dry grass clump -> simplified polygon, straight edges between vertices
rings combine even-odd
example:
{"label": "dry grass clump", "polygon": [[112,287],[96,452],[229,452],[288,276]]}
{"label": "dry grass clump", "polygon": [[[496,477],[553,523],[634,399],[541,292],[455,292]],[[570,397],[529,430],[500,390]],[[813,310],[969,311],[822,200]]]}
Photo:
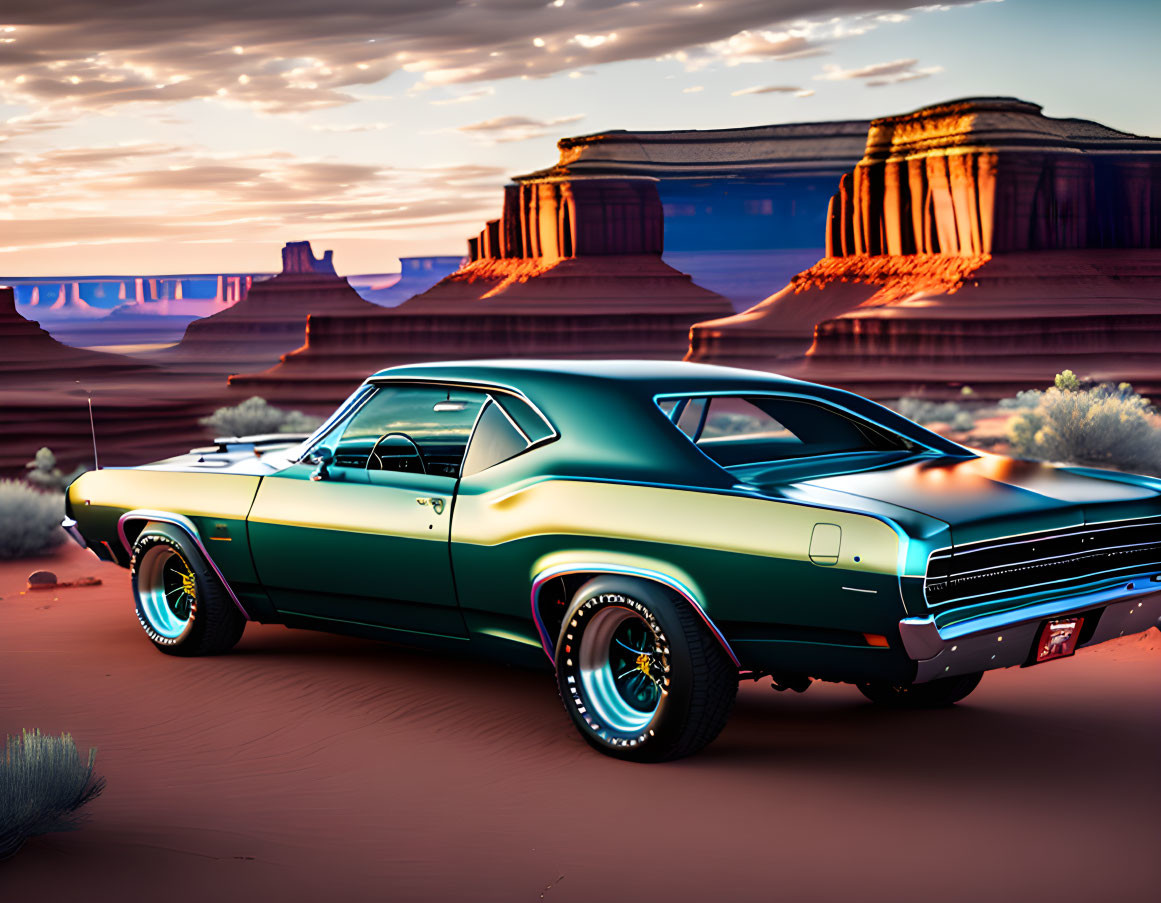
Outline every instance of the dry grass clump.
{"label": "dry grass clump", "polygon": [[1072,371],[1067,370],[1057,375],[1053,386],[1041,393],[1022,392],[1018,402],[1029,405],[1009,422],[1009,439],[1014,454],[1042,460],[1152,474],[1161,473],[1161,431],[1154,424],[1155,412],[1147,399],[1137,394],[1129,384],[1084,386]]}
{"label": "dry grass clump", "polygon": [[82,761],[71,735],[52,736],[26,730],[19,736],[9,736],[0,763],[0,860],[10,857],[32,836],[76,829],[81,821],[80,808],[100,794],[104,788],[104,779],[93,775],[96,749],[90,749],[87,762]]}
{"label": "dry grass clump", "polygon": [[0,480],[0,560],[30,557],[48,553],[58,546],[66,536],[60,526],[64,514],[64,497],[59,491],[42,492],[23,482],[14,480]]}
{"label": "dry grass clump", "polygon": [[211,415],[199,420],[200,424],[209,428],[215,437],[236,437],[283,432],[292,433],[311,432],[322,422],[320,418],[312,417],[299,411],[288,411],[269,405],[267,401],[259,396],[252,396],[237,405],[219,408]]}

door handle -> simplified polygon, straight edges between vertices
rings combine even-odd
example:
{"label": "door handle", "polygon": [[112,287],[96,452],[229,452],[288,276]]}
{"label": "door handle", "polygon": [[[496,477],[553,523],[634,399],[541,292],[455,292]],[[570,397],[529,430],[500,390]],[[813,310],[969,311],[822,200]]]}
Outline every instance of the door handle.
{"label": "door handle", "polygon": [[442,498],[434,497],[428,498],[424,497],[416,498],[416,503],[421,506],[427,506],[431,507],[436,515],[442,514],[445,506],[445,500]]}

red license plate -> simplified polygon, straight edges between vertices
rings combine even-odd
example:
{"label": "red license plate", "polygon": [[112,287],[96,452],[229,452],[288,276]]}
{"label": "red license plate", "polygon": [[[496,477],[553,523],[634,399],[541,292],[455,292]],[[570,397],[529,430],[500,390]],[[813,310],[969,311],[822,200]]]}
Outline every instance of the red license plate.
{"label": "red license plate", "polygon": [[1083,618],[1077,617],[1047,622],[1042,629],[1036,649],[1035,662],[1038,663],[1072,655],[1076,649]]}

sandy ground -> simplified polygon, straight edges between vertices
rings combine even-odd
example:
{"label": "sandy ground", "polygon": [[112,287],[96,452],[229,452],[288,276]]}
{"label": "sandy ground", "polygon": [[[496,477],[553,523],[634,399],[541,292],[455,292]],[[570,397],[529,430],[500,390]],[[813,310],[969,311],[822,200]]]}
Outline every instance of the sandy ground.
{"label": "sandy ground", "polygon": [[[53,560],[0,565],[0,734],[26,727],[73,734],[81,747],[95,746],[108,787],[79,832],[35,839],[0,869],[0,889],[11,899],[185,900],[746,901],[1157,900],[1161,813],[1161,635],[1154,631],[1038,668],[993,673],[967,702],[951,710],[910,714],[877,711],[851,688],[819,684],[801,696],[746,684],[733,719],[717,742],[697,758],[661,766],[635,766],[600,757],[573,734],[548,676],[350,639],[251,624],[236,653],[215,659],[181,660],[154,652],[133,617],[125,573],[71,547]],[[20,594],[28,571],[46,563],[63,579],[95,574],[104,586]]]}

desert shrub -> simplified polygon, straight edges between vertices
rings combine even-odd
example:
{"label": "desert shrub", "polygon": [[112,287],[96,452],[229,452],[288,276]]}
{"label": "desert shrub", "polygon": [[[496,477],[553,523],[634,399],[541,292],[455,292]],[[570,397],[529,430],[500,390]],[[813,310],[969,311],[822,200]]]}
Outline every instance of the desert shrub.
{"label": "desert shrub", "polygon": [[49,552],[63,541],[65,535],[60,525],[64,515],[64,498],[60,492],[45,493],[17,480],[0,480],[0,560],[12,559],[33,556]]}
{"label": "desert shrub", "polygon": [[25,464],[26,471],[25,478],[36,487],[48,491],[62,491],[86,469],[82,465],[69,474],[64,474],[57,465],[57,461],[53,452],[48,447],[43,447],[36,452],[33,460]]}
{"label": "desert shrub", "polygon": [[914,397],[905,397],[887,405],[903,416],[917,423],[924,424],[940,423],[947,424],[953,429],[959,431],[969,431],[975,427],[975,415],[955,402],[936,402]]}
{"label": "desert shrub", "polygon": [[998,403],[998,407],[1003,410],[1029,410],[1037,408],[1044,393],[1042,390],[1025,390],[1017,393],[1015,397],[1001,399]]}
{"label": "desert shrub", "polygon": [[209,428],[215,436],[241,436],[283,432],[310,432],[321,423],[321,418],[315,418],[298,411],[288,411],[269,405],[262,397],[254,396],[236,405],[219,408],[211,415],[199,420],[200,424]]}
{"label": "desert shrub", "polygon": [[1131,471],[1157,473],[1161,468],[1161,432],[1153,425],[1150,402],[1136,393],[1129,384],[1084,387],[1071,371],[1065,371],[1056,377],[1054,385],[1042,393],[1036,406],[1016,415],[1009,423],[1009,438],[1014,454],[1037,459]]}
{"label": "desert shrub", "polygon": [[52,736],[26,730],[18,737],[9,735],[0,765],[0,860],[13,855],[30,836],[77,829],[81,820],[78,810],[101,793],[105,781],[93,773],[96,750],[90,749],[87,763],[82,761],[71,735]]}

